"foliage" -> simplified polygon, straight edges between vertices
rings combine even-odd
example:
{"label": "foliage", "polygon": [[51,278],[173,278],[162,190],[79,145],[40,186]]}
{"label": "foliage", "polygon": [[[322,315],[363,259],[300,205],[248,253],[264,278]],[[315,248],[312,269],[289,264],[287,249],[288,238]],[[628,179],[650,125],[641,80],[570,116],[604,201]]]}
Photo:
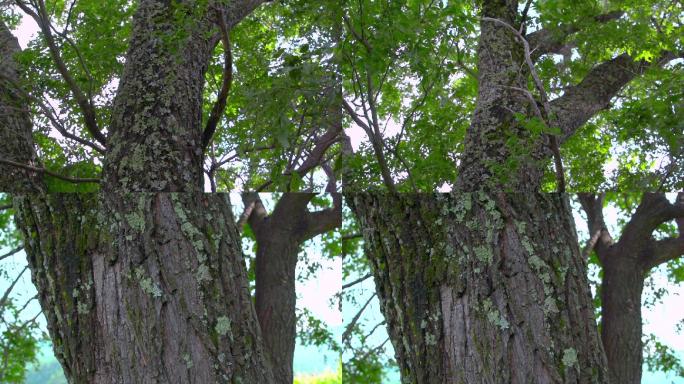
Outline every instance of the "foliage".
{"label": "foliage", "polygon": [[8,301],[1,303],[0,312],[2,323],[0,327],[1,334],[0,339],[0,382],[7,383],[23,383],[26,374],[30,365],[37,363],[38,344],[41,337],[37,334],[38,328],[37,324],[33,321],[24,321],[18,316],[22,308],[18,308],[15,304],[11,297]]}

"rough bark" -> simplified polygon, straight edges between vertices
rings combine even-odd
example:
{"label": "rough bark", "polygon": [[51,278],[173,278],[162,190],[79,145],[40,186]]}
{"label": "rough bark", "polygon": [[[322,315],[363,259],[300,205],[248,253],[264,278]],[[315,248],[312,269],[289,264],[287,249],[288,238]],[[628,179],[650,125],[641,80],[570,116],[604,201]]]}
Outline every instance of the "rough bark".
{"label": "rough bark", "polygon": [[[534,108],[526,94],[529,71],[525,64],[523,45],[516,38],[515,34],[504,25],[488,20],[481,20],[480,25],[480,35],[478,49],[478,94],[475,107],[465,139],[465,149],[461,159],[456,187],[466,191],[474,191],[481,185],[498,186],[505,186],[506,190],[513,191],[533,190],[538,185],[542,174],[538,163],[545,153],[542,136],[534,137],[515,116],[516,113],[532,117]],[[516,28],[517,1],[496,0],[483,2],[481,16],[499,20]]]}
{"label": "rough bark", "polygon": [[256,194],[247,194],[243,199],[246,204],[255,204],[249,218],[249,223],[255,234],[257,246],[256,261],[255,301],[257,314],[262,332],[265,346],[276,378],[276,383],[291,384],[293,380],[293,363],[296,335],[296,296],[295,283],[298,254],[302,244],[317,235],[331,230],[341,225],[341,206],[336,197],[334,207],[323,211],[311,212],[307,211],[307,205],[315,195],[311,193],[286,193],[279,200],[272,214],[268,215]]}
{"label": "rough bark", "polygon": [[350,194],[348,200],[360,221],[381,304],[404,382],[413,383],[603,383],[607,380],[605,356],[599,341],[586,274],[586,263],[580,256],[572,217],[566,197],[561,195],[484,193],[486,192],[439,195],[406,195]]}
{"label": "rough bark", "polygon": [[19,196],[15,198],[18,226],[22,230],[34,282],[38,288],[56,353],[71,383],[153,383],[274,382],[262,348],[260,332],[248,290],[246,271],[227,195],[153,194],[129,194],[126,199],[101,199],[94,195]]}
{"label": "rough bark", "polygon": [[228,30],[234,26],[264,0],[249,0],[229,1],[217,0],[200,2],[190,1],[143,0],[135,15],[124,71],[114,103],[108,140],[110,149],[106,155],[103,189],[107,191],[201,191],[203,183],[202,162],[203,155],[201,115],[204,76],[215,45],[219,38],[216,22],[222,17]]}

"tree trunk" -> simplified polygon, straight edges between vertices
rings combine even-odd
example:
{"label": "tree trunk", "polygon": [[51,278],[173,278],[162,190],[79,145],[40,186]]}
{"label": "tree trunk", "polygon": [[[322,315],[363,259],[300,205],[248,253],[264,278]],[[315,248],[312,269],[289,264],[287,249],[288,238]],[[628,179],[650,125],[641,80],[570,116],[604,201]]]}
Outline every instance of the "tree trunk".
{"label": "tree trunk", "polygon": [[586,265],[579,253],[573,220],[566,197],[561,195],[488,193],[478,192],[441,195],[402,195],[354,194],[347,197],[363,228],[367,254],[371,263],[381,304],[404,383],[607,383],[606,361],[599,341],[586,274]]}
{"label": "tree trunk", "polygon": [[172,194],[166,193],[148,194],[141,193],[101,200],[95,195],[18,196],[15,200],[18,224],[24,235],[27,254],[57,355],[71,383],[155,383],[159,382],[202,383],[227,382],[233,383],[274,382],[262,348],[260,332],[248,290],[247,275],[227,195]]}
{"label": "tree trunk", "polygon": [[293,363],[296,335],[296,303],[295,276],[297,259],[300,246],[286,234],[270,233],[269,238],[258,241],[256,259],[256,280],[255,284],[256,308],[260,326],[264,336],[264,341],[277,383],[289,384],[293,382]]}
{"label": "tree trunk", "polygon": [[242,197],[246,206],[253,206],[248,222],[254,232],[257,244],[255,293],[257,314],[264,339],[264,344],[276,378],[276,382],[282,384],[291,384],[293,380],[293,363],[296,335],[296,267],[300,248],[304,242],[318,235],[329,231],[341,225],[341,197],[337,194],[333,194],[333,207],[318,211],[310,212],[306,207],[316,194],[310,193],[293,193],[287,192],[280,197],[272,213],[268,215],[256,193],[247,194]]}
{"label": "tree trunk", "polygon": [[629,254],[628,250],[619,255],[620,248],[610,249],[610,254],[604,259],[601,292],[602,307],[601,312],[601,337],[607,358],[611,383],[639,384],[641,380],[643,359],[641,297],[645,272],[637,256]]}

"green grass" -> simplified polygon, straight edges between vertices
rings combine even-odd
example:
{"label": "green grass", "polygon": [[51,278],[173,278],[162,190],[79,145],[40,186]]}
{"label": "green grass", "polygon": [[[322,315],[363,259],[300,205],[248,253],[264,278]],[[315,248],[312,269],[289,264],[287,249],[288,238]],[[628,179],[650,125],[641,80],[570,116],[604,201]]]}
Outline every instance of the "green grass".
{"label": "green grass", "polygon": [[342,384],[342,373],[341,366],[337,368],[337,372],[327,372],[319,374],[311,375],[299,375],[294,378],[294,384]]}

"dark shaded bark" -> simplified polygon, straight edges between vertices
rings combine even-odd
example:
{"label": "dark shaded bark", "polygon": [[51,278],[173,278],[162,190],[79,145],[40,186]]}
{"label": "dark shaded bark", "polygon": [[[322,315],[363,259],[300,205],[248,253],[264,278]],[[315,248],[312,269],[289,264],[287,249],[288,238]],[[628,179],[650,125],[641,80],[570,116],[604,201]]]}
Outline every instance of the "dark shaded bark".
{"label": "dark shaded bark", "polygon": [[603,276],[601,284],[601,338],[606,354],[611,382],[615,383],[636,384],[641,383],[643,359],[641,299],[646,272],[632,251],[626,249],[620,255],[615,248],[607,257],[603,267]]}
{"label": "dark shaded bark", "polygon": [[298,255],[303,243],[317,235],[331,230],[341,225],[341,206],[336,196],[334,207],[322,211],[312,212],[307,211],[307,205],[315,195],[311,193],[286,193],[279,200],[272,214],[268,215],[256,194],[247,194],[243,199],[247,205],[254,204],[249,219],[249,223],[255,234],[257,243],[256,262],[256,279],[255,283],[256,309],[266,349],[278,383],[291,384],[293,380],[293,362],[296,336],[296,297],[295,284]]}
{"label": "dark shaded bark", "polygon": [[675,204],[669,203],[663,194],[644,193],[638,208],[625,226],[619,240],[615,242],[606,227],[602,213],[604,195],[580,194],[579,199],[586,214],[590,233],[599,235],[593,247],[602,266],[603,274],[601,286],[601,338],[606,354],[611,382],[637,384],[641,382],[643,359],[641,299],[645,277],[650,269],[684,254],[684,239],[680,225],[678,237],[655,240],[652,236],[654,229],[662,223],[674,219],[684,218],[684,193],[680,193]]}
{"label": "dark shaded bark", "polygon": [[607,383],[605,356],[599,341],[586,274],[586,263],[580,256],[572,217],[566,197],[561,195],[478,193],[408,195],[350,194],[348,200],[360,221],[380,300],[403,379],[410,383]]}
{"label": "dark shaded bark", "polygon": [[[21,87],[20,77],[15,57],[21,50],[17,40],[10,32],[4,22],[0,20],[0,159],[33,166],[40,167],[32,144],[33,142],[31,135],[32,123],[30,119],[29,103],[25,93]],[[39,191],[44,189],[41,178],[38,174],[27,169],[0,163],[0,191],[13,192]]]}

